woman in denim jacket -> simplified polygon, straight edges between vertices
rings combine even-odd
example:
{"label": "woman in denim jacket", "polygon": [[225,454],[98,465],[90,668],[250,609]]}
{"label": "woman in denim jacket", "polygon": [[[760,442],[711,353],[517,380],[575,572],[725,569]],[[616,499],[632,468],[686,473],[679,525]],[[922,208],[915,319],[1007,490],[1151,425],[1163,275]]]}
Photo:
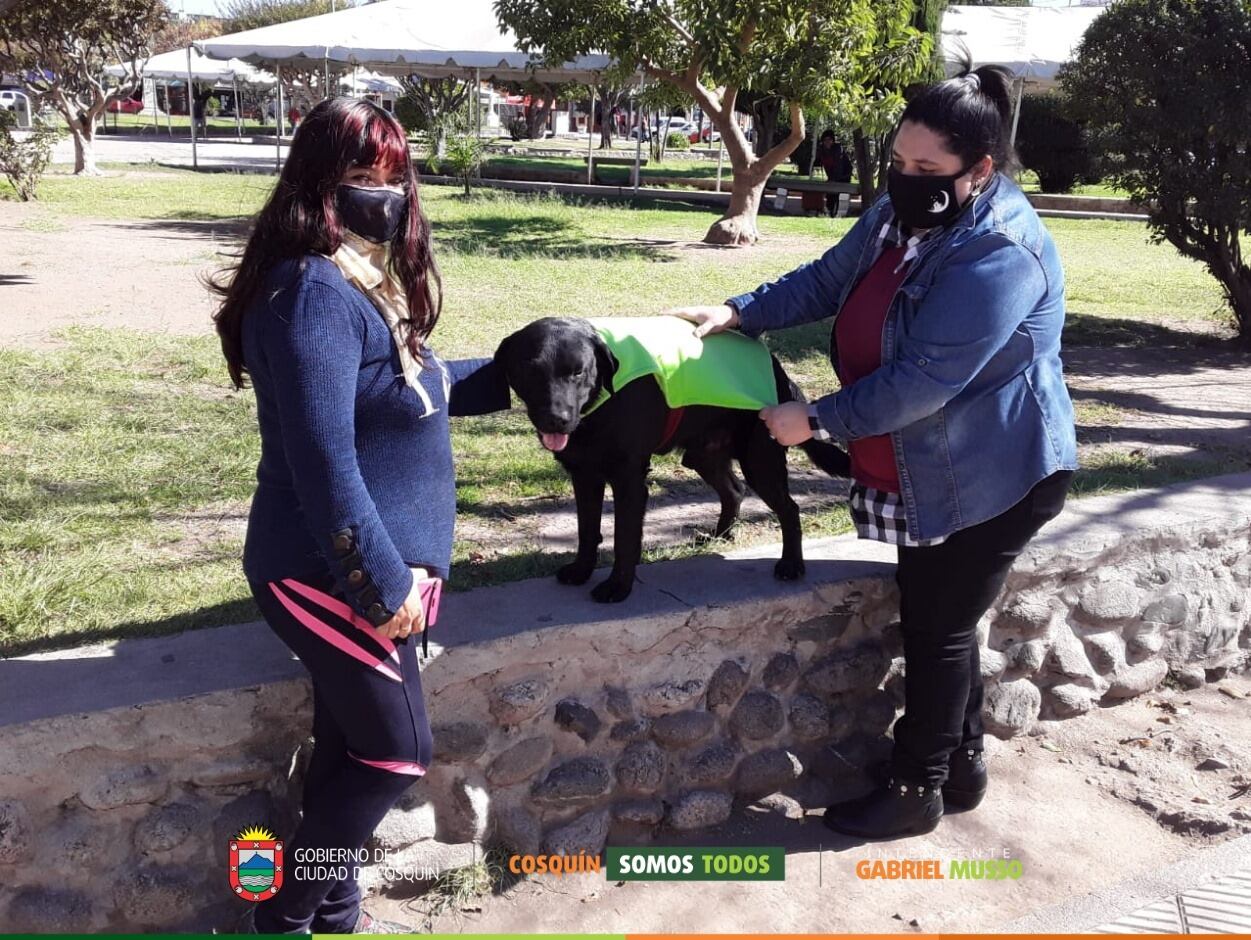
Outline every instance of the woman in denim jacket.
{"label": "woman in denim jacket", "polygon": [[871,839],[930,832],[946,810],[976,807],[986,789],[981,711],[984,698],[975,625],[995,600],[1016,557],[1041,527],[1061,511],[1077,460],[1073,409],[1062,375],[1060,340],[1064,319],[1063,274],[1054,242],[1020,189],[1001,171],[1011,166],[1009,73],[989,65],[927,87],[907,105],[894,138],[887,194],[867,209],[846,236],[822,257],[721,306],[681,308],[701,336],[735,327],[750,336],[834,317],[829,355],[843,387],[809,405],[787,403],[761,412],[773,436],[788,447],[815,435],[848,442],[854,468],[850,504],[859,535],[897,544],[901,620],[905,649],[905,713],[895,724],[893,754],[880,787],[865,797],[829,806],[824,819],[836,831]]}

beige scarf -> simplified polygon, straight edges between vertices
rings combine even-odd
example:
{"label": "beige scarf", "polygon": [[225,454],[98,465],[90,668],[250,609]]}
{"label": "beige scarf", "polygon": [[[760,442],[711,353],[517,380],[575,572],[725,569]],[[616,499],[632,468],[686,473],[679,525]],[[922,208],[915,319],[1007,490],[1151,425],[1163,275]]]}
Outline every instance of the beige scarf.
{"label": "beige scarf", "polygon": [[382,315],[389,328],[398,352],[404,380],[421,398],[428,414],[435,409],[420,381],[421,365],[412,354],[405,339],[403,323],[409,315],[407,296],[402,284],[388,269],[388,246],[372,242],[345,229],[340,247],[331,257],[347,279],[354,284],[367,296]]}

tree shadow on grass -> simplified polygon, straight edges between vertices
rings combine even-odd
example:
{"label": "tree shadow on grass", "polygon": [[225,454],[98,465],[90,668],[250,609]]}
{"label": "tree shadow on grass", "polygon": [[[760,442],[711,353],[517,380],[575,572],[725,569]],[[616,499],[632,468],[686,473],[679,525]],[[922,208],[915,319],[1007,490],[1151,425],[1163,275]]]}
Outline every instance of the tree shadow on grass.
{"label": "tree shadow on grass", "polygon": [[170,213],[162,218],[104,223],[123,230],[218,240],[225,239],[244,239],[250,234],[253,221],[251,217],[219,217],[187,210]]}
{"label": "tree shadow on grass", "polygon": [[471,218],[438,222],[433,226],[436,248],[468,255],[486,255],[507,259],[588,259],[617,260],[634,258],[660,262],[675,260],[660,244],[586,235],[566,221],[537,214],[519,217],[515,215],[477,213]]}
{"label": "tree shadow on grass", "polygon": [[[1213,410],[1180,407],[1143,393],[1110,389],[1070,388],[1070,396],[1075,403],[1085,401],[1097,404],[1108,404],[1141,412],[1182,417],[1198,417],[1211,420],[1239,420],[1251,422],[1251,402],[1245,411]],[[1244,443],[1251,449],[1251,426],[1240,433],[1245,434]],[[1092,431],[1108,432],[1109,426],[1096,425],[1091,427]],[[1140,429],[1144,432],[1162,433],[1165,429],[1158,427]],[[1186,430],[1173,427],[1169,432]],[[1225,429],[1218,429],[1219,433],[1225,433]]]}
{"label": "tree shadow on grass", "polygon": [[1085,314],[1069,310],[1067,314],[1061,344],[1066,347],[1195,348],[1219,350],[1233,347],[1229,335],[1211,329],[1190,331],[1141,320]]}

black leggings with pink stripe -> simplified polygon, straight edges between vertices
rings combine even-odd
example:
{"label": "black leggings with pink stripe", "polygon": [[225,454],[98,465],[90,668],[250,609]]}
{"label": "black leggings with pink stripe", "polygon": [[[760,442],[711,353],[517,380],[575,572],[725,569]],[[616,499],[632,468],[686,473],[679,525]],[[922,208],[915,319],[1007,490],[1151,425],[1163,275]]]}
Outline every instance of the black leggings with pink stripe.
{"label": "black leggings with pink stripe", "polygon": [[297,850],[359,850],[388,811],[430,764],[433,742],[423,700],[416,650],[418,636],[390,642],[336,595],[333,578],[327,575],[249,585],[266,622],[310,671],[314,695],[313,733],[315,743],[303,791],[303,820],[284,849],[287,875],[277,896],[258,904],[254,921],[259,932],[352,932],[360,906],[360,890],[354,877],[338,880],[315,880],[291,877],[298,873]]}

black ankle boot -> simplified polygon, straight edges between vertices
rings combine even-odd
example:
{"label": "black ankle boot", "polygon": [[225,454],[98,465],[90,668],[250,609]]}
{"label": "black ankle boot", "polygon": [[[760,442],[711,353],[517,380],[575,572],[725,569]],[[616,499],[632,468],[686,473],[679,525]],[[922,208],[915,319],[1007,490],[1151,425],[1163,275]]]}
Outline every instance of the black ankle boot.
{"label": "black ankle boot", "polygon": [[[988,774],[982,751],[961,746],[950,755],[948,763],[948,777],[942,788],[944,812],[970,811],[980,804],[987,790]],[[869,770],[871,779],[884,787],[891,774],[891,760],[883,760]]]}
{"label": "black ankle boot", "polygon": [[982,800],[988,787],[988,774],[981,750],[961,747],[953,751],[948,760],[948,777],[942,788],[944,802],[946,810],[973,810]]}
{"label": "black ankle boot", "polygon": [[834,804],[827,808],[823,817],[825,825],[836,832],[866,839],[884,839],[928,833],[936,828],[944,813],[942,792],[936,788],[913,781],[907,781],[891,776],[887,784],[862,797]]}

